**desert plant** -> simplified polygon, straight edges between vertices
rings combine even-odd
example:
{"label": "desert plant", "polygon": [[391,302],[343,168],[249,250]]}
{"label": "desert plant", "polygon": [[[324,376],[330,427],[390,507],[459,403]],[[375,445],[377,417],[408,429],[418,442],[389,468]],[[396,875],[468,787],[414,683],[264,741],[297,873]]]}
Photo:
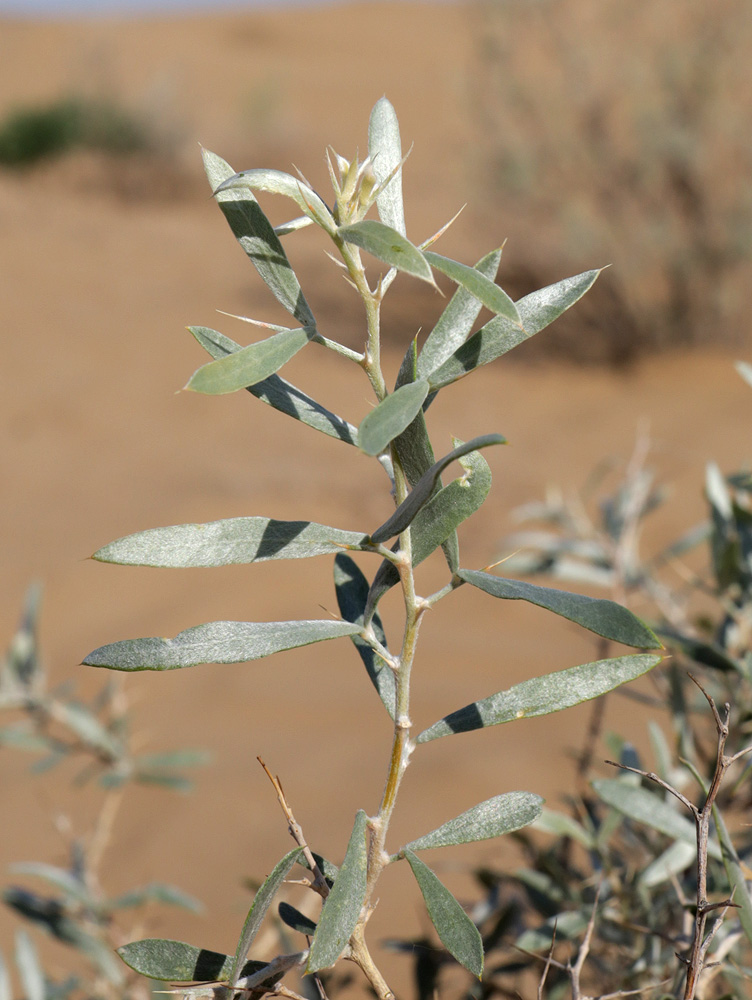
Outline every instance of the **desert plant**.
{"label": "desert plant", "polygon": [[146,151],[154,142],[146,124],[117,103],[74,96],[51,102],[45,105],[20,106],[11,110],[0,124],[0,164],[18,168],[30,166],[42,160],[55,157],[76,148],[88,148],[116,154]]}
{"label": "desert plant", "polygon": [[[749,750],[752,709],[749,628],[752,612],[749,472],[723,476],[715,465],[709,464],[704,482],[710,517],[655,553],[645,553],[640,542],[644,520],[669,496],[647,465],[650,441],[642,434],[623,472],[612,482],[615,462],[603,463],[578,497],[550,488],[544,500],[527,503],[514,513],[526,527],[503,541],[505,571],[588,584],[642,611],[674,655],[665,668],[650,673],[651,691],[640,696],[650,701],[655,717],[648,725],[654,770],[647,771],[635,748],[613,733],[603,733],[603,698],[593,705],[591,722],[578,755],[579,795],[566,795],[567,809],[545,808],[530,829],[514,834],[525,850],[526,864],[517,873],[477,871],[485,895],[475,908],[490,960],[483,996],[508,995],[523,975],[543,968],[549,996],[579,996],[581,975],[592,995],[630,989],[653,997],[746,997],[752,972],[752,906],[748,884],[752,847],[747,821],[750,766],[739,766]],[[423,947],[416,969],[419,997],[429,999],[447,953]],[[638,776],[605,777],[596,747],[602,736],[617,766]],[[663,716],[675,742],[673,747],[656,720]],[[752,368],[740,362],[737,369],[752,384]],[[399,949],[416,948],[418,942],[394,942]],[[521,949],[516,959],[508,954],[511,946]]]}
{"label": "desert plant", "polygon": [[[294,317],[296,327],[271,326],[272,336],[242,347],[214,329],[193,326],[191,333],[214,359],[192,375],[185,388],[212,396],[243,389],[277,410],[376,459],[385,470],[396,510],[374,530],[343,530],[309,520],[287,521],[258,516],[150,529],[112,542],[94,554],[102,562],[159,567],[199,567],[334,555],[334,582],[341,617],[337,620],[208,623],[186,630],[172,639],[144,638],[114,642],[90,652],[83,663],[118,670],[168,670],[201,664],[245,662],[317,642],[349,637],[393,724],[383,795],[375,812],[359,809],[339,868],[313,853],[278,785],[295,848],[282,858],[257,892],[234,951],[223,953],[160,938],[137,941],[118,949],[126,964],[152,978],[184,984],[178,992],[194,995],[296,995],[281,982],[286,971],[301,969],[314,976],[345,958],[359,967],[378,998],[394,997],[366,943],[366,929],[379,876],[389,864],[408,862],[439,937],[452,956],[478,978],[483,971],[483,947],[478,928],[419,855],[426,849],[471,842],[517,831],[541,815],[538,795],[520,790],[496,795],[404,845],[389,844],[388,835],[402,780],[412,754],[434,739],[560,710],[596,697],[649,671],[661,658],[654,652],[639,652],[596,661],[531,679],[451,714],[416,734],[410,716],[411,675],[424,614],[465,583],[501,600],[524,600],[576,623],[606,639],[643,650],[661,647],[653,631],[620,604],[533,585],[462,566],[456,529],[481,506],[491,485],[491,471],[480,450],[506,441],[499,433],[459,442],[437,460],[427,430],[425,411],[444,389],[540,332],[591,288],[599,272],[590,270],[513,301],[494,281],[502,251],[493,249],[472,268],[428,249],[444,230],[417,246],[407,238],[401,188],[403,158],[396,114],[385,97],[374,106],[369,125],[369,155],[363,163],[329,152],[327,159],[335,199],[331,208],[306,181],[274,169],[252,169],[237,173],[219,156],[204,150],[204,164],[211,188],[237,240],[278,302]],[[364,350],[354,351],[321,333],[280,239],[312,223],[322,231],[362,301],[365,315]],[[434,285],[434,269],[459,286],[419,350],[417,338],[409,344],[391,392],[381,363],[380,302],[399,272]],[[357,427],[276,374],[296,353],[321,347],[365,373],[377,403]],[[306,938],[304,947],[262,963],[247,959],[260,925],[280,885],[296,863],[309,869],[309,886],[324,900],[317,923],[283,903],[279,917]],[[400,651],[390,649],[379,614],[379,600],[395,586],[401,591],[404,620]],[[254,190],[284,195],[304,214],[274,230],[255,199]],[[427,596],[419,594],[415,569],[440,547],[448,567],[445,586]],[[363,251],[389,268],[375,279],[367,274]],[[457,460],[463,473],[445,486],[440,477]],[[378,563],[369,579],[352,554]],[[482,306],[494,316],[472,333]],[[380,220],[365,218],[375,205]]]}
{"label": "desert plant", "polygon": [[[0,712],[5,720],[0,730],[0,747],[17,749],[34,754],[33,775],[76,764],[80,766],[73,779],[76,786],[96,777],[104,795],[95,826],[84,835],[71,838],[69,863],[65,866],[39,861],[14,862],[10,874],[24,879],[24,883],[5,886],[0,898],[14,913],[78,953],[92,970],[89,976],[71,976],[60,982],[50,975],[31,938],[23,929],[16,934],[15,960],[22,986],[29,1000],[47,1000],[80,995],[105,997],[109,1000],[136,1000],[144,991],[115,958],[112,950],[128,933],[116,918],[153,902],[175,905],[198,911],[198,902],[174,886],[157,882],[133,888],[117,896],[106,895],[101,863],[129,782],[146,783],[186,792],[191,784],[181,771],[204,761],[206,754],[192,749],[158,754],[134,754],[130,748],[128,703],[119,683],[107,683],[91,704],[83,703],[70,688],[50,688],[39,648],[37,633],[40,591],[36,585],[29,590],[23,616],[0,667]],[[9,977],[0,953],[0,998],[11,1000]],[[28,878],[46,887],[43,893],[25,883]]]}

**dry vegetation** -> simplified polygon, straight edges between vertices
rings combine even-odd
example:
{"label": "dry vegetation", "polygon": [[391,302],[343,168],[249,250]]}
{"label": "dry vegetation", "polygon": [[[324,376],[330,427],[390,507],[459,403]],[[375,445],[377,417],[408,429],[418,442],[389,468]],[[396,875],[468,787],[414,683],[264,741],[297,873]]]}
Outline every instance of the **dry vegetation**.
{"label": "dry vegetation", "polygon": [[743,0],[626,3],[604,0],[596,4],[571,0],[486,0],[475,9],[477,71],[470,76],[471,111],[479,122],[480,155],[473,154],[479,173],[505,217],[529,270],[519,280],[535,282],[584,253],[590,259],[614,264],[613,272],[588,301],[590,333],[578,328],[560,329],[544,347],[547,353],[555,342],[567,357],[623,363],[648,350],[741,340],[747,336],[746,291],[751,281],[752,220],[750,114],[752,21]]}

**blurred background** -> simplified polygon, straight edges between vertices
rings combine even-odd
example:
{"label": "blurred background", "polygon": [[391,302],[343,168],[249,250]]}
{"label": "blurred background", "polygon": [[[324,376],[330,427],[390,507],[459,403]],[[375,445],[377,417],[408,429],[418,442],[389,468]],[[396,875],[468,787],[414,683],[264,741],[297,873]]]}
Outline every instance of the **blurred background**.
{"label": "blurred background", "polygon": [[[465,563],[480,567],[496,558],[513,508],[556,482],[578,490],[601,458],[627,461],[639,422],[650,425],[655,466],[674,491],[675,505],[650,523],[644,543],[652,547],[700,517],[703,466],[710,457],[729,470],[748,460],[749,395],[731,362],[750,353],[747,308],[752,242],[750,20],[743,0],[654,0],[649,4],[583,0],[233,4],[0,1],[0,291],[3,319],[1,446],[4,478],[2,638],[8,642],[31,580],[44,586],[40,638],[51,677],[93,699],[104,678],[77,665],[92,648],[121,637],[171,634],[204,620],[315,617],[334,606],[329,564],[164,573],[94,565],[88,555],[113,538],[150,526],[252,514],[300,517],[367,531],[386,517],[389,501],[372,463],[242,397],[208,399],[177,392],[204,358],[183,328],[204,323],[246,343],[249,330],[216,309],[273,322],[280,317],[209,197],[197,145],[217,151],[236,168],[298,166],[322,194],[328,186],[323,150],[365,154],[369,109],[385,93],[398,111],[405,149],[413,147],[403,175],[409,236],[418,243],[467,206],[438,249],[469,263],[507,239],[499,281],[514,297],[587,268],[611,264],[588,297],[551,329],[458,387],[431,411],[437,442],[499,430],[514,443],[493,461],[495,491],[462,539]],[[386,764],[388,729],[350,649],[332,646],[251,665],[128,678],[134,738],[153,751],[186,744],[210,748],[215,757],[188,798],[140,789],[128,792],[102,866],[114,889],[160,876],[195,893],[206,904],[206,916],[150,914],[148,931],[230,950],[249,899],[239,877],[261,878],[288,847],[285,824],[254,758],[258,752],[282,778],[298,818],[321,853],[341,858],[355,808],[375,809]],[[544,631],[531,609],[504,609],[460,591],[427,628],[415,710],[423,723],[527,676],[594,658],[588,640],[566,626]],[[565,749],[577,744],[585,716],[572,711],[516,732],[470,735],[429,745],[409,780],[394,836],[415,836],[479,800],[515,787],[557,796],[572,775]],[[76,835],[84,836],[101,806],[96,789],[71,796],[61,771],[32,780],[25,760],[0,747],[0,769],[8,815],[0,863],[46,858],[59,864]],[[363,340],[359,307],[324,255],[323,242],[309,229],[289,239],[288,251],[323,331],[355,346]],[[291,363],[290,379],[356,424],[370,407],[367,386],[314,348]],[[395,372],[408,339],[430,329],[445,300],[405,279],[395,284],[384,310],[388,369]],[[406,931],[422,918],[417,900],[394,905],[407,887],[389,873],[374,923],[376,939]],[[498,861],[488,844],[466,849],[446,877],[462,887],[468,864]],[[639,743],[645,718],[616,700],[607,711]],[[287,220],[289,208],[273,199],[262,203],[275,224]],[[0,913],[0,949],[13,939],[14,918]],[[508,631],[503,662],[493,637],[500,625]],[[54,961],[65,967],[66,950],[53,943]]]}

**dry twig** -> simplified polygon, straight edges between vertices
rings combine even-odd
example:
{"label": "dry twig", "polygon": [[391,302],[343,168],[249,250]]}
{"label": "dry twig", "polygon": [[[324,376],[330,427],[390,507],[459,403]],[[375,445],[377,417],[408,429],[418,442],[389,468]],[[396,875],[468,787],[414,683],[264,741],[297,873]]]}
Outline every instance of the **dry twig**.
{"label": "dry twig", "polygon": [[[731,897],[711,904],[707,897],[707,878],[709,826],[715,801],[728,768],[736,761],[752,751],[752,745],[730,756],[725,754],[725,748],[729,733],[730,704],[725,702],[722,718],[713,699],[695,677],[689,673],[690,678],[706,699],[713,715],[717,734],[716,760],[713,775],[701,809],[679,791],[653,772],[648,772],[612,761],[605,762],[636,774],[657,784],[678,799],[690,812],[695,822],[697,849],[697,895],[693,937],[688,957],[676,955],[687,968],[683,1000],[694,1000],[701,972],[712,965],[707,960],[708,950],[729,908],[737,906]],[[708,914],[718,910],[722,911],[708,931],[707,926]]]}

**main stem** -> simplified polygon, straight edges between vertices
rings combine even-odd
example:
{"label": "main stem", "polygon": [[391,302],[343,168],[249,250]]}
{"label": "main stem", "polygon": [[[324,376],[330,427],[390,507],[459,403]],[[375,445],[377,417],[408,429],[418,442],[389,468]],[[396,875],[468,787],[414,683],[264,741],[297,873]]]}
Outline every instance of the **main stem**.
{"label": "main stem", "polygon": [[[405,625],[400,655],[390,666],[394,670],[396,686],[393,739],[384,789],[377,815],[369,820],[370,838],[367,863],[367,887],[359,922],[350,940],[351,957],[360,966],[380,1000],[394,1000],[394,995],[370,956],[365,940],[365,926],[375,905],[372,901],[377,879],[390,860],[385,848],[387,834],[400,786],[414,746],[410,733],[412,724],[409,716],[411,672],[422,614],[426,606],[416,597],[413,570],[410,528],[400,535],[400,558],[397,564],[402,588],[405,611]],[[352,280],[365,304],[368,335],[362,364],[379,402],[386,397],[387,391],[380,360],[380,291],[372,292],[367,283],[357,248],[343,243],[340,250]],[[392,463],[394,479],[394,499],[397,506],[405,500],[409,491],[409,484],[396,451],[392,446]]]}

